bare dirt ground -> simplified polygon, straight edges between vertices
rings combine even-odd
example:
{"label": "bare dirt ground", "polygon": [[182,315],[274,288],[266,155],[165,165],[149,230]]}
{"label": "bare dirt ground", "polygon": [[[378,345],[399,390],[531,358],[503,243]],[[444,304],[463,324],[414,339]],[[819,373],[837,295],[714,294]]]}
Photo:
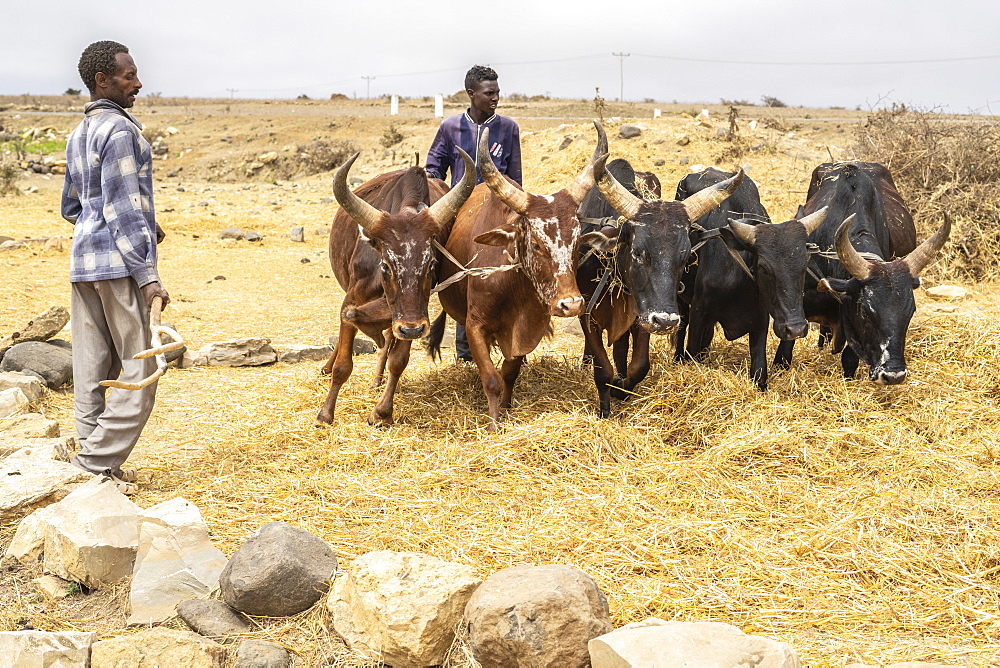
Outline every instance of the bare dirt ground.
{"label": "bare dirt ground", "polygon": [[[577,362],[582,340],[561,331],[528,359],[504,433],[486,435],[485,401],[473,367],[413,356],[396,401],[396,427],[374,432],[364,422],[377,394],[368,388],[375,357],[360,357],[340,400],[335,427],[319,433],[310,426],[327,388],[316,363],[247,369],[198,368],[172,371],[162,380],[153,417],[132,459],[144,472],[141,507],[180,495],[198,505],[227,555],[266,520],[289,520],[325,538],[345,561],[370,549],[414,549],[475,565],[484,576],[509,564],[572,563],[593,574],[609,597],[616,625],[654,615],[670,619],[723,621],[794,644],[808,666],[929,659],[960,665],[994,665],[1000,658],[996,548],[996,423],[999,419],[994,285],[972,284],[967,302],[941,305],[921,294],[908,345],[913,383],[889,393],[839,378],[837,362],[810,342],[797,346],[795,366],[760,395],[746,376],[746,341],[717,341],[706,364],[679,366],[669,360],[670,341],[656,340],[653,370],[634,401],[616,405],[611,420],[596,420],[593,382]],[[423,157],[437,128],[431,100],[404,101],[400,117],[388,118],[388,101],[218,101],[144,99],[133,112],[147,127],[163,131],[168,153],[155,166],[157,217],[169,236],[161,248],[161,274],[174,302],[164,314],[195,348],[213,340],[262,335],[277,343],[322,343],[336,331],[341,290],[331,275],[323,230],[333,219],[329,173],[294,175],[298,147],[317,141],[351,141],[362,153],[353,173],[365,179]],[[855,111],[741,108],[735,137],[722,137],[728,109],[709,106],[709,120],[697,121],[700,106],[608,103],[604,113],[613,155],[660,176],[666,198],[693,167],[747,165],[773,220],[787,220],[804,201],[810,170],[821,161],[852,158],[853,132],[865,115]],[[526,189],[543,194],[557,190],[578,172],[594,148],[593,104],[576,100],[501,104],[521,125]],[[121,587],[53,604],[34,596],[26,570],[0,572],[0,627],[91,628],[105,634],[120,634],[127,594]],[[68,253],[35,248],[0,253],[0,335],[54,304],[68,304]],[[60,175],[30,175],[17,184],[33,193],[0,198],[0,233],[13,237],[70,236],[72,228],[59,217]],[[259,620],[259,637],[283,641],[313,665],[361,665],[323,630],[328,621],[319,608],[291,621]],[[19,128],[51,126],[64,133],[77,124],[80,100],[0,98],[0,123]],[[72,433],[71,393],[54,393],[43,408]],[[262,233],[262,242],[220,243],[218,232],[231,224]],[[619,117],[645,128],[638,139],[618,138]],[[292,243],[287,231],[305,226],[306,243]],[[403,139],[387,148],[382,140],[394,129]],[[13,529],[0,529],[0,549],[7,545]]]}

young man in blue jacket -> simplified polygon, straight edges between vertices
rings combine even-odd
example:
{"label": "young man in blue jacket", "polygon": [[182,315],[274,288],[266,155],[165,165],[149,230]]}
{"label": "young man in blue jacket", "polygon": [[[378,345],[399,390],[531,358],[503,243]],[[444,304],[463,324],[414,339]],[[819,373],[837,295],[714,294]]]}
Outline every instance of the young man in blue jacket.
{"label": "young man in blue jacket", "polygon": [[[444,180],[450,170],[450,184],[453,188],[464,175],[464,162],[456,149],[461,148],[478,162],[478,143],[484,128],[489,128],[490,143],[489,152],[499,172],[508,176],[520,185],[522,181],[522,174],[519,127],[513,119],[495,114],[500,92],[497,73],[491,68],[475,64],[465,75],[465,88],[470,100],[470,105],[466,112],[446,118],[442,123],[428,152],[425,169],[429,176]],[[459,360],[472,361],[463,325],[458,324],[456,328],[456,352]],[[483,179],[477,168],[477,184],[482,183]]]}

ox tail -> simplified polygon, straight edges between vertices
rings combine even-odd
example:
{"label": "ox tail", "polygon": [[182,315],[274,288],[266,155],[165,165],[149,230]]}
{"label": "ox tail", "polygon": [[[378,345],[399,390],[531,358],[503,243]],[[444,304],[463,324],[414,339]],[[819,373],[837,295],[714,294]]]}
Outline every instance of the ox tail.
{"label": "ox tail", "polygon": [[425,346],[429,355],[434,360],[441,361],[441,346],[445,330],[447,314],[443,311],[433,322],[425,341]]}

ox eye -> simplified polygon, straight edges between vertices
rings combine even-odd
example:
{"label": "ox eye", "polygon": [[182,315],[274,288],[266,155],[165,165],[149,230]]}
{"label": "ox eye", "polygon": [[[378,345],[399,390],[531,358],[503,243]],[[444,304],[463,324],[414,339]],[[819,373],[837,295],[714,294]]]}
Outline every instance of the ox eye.
{"label": "ox eye", "polygon": [[541,246],[536,242],[532,242],[531,247],[532,250],[537,253],[537,252],[541,252]]}
{"label": "ox eye", "polygon": [[391,271],[389,265],[383,261],[383,262],[380,263],[380,269],[383,274],[387,276],[391,274]]}
{"label": "ox eye", "polygon": [[631,254],[632,260],[639,263],[647,263],[648,258],[646,253],[642,251],[633,250]]}

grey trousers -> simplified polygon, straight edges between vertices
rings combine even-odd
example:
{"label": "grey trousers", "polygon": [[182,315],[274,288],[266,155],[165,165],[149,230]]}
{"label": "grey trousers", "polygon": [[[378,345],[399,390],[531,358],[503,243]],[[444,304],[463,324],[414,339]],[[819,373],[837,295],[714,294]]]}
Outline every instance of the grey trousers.
{"label": "grey trousers", "polygon": [[104,388],[98,382],[118,378],[126,382],[139,382],[156,370],[155,358],[132,360],[134,355],[150,347],[149,310],[135,281],[131,277],[94,282],[72,283],[71,322],[76,430],[81,449],[72,462],[76,467],[95,473],[111,470],[117,472],[130,455],[154,406],[156,383],[138,391]]}

